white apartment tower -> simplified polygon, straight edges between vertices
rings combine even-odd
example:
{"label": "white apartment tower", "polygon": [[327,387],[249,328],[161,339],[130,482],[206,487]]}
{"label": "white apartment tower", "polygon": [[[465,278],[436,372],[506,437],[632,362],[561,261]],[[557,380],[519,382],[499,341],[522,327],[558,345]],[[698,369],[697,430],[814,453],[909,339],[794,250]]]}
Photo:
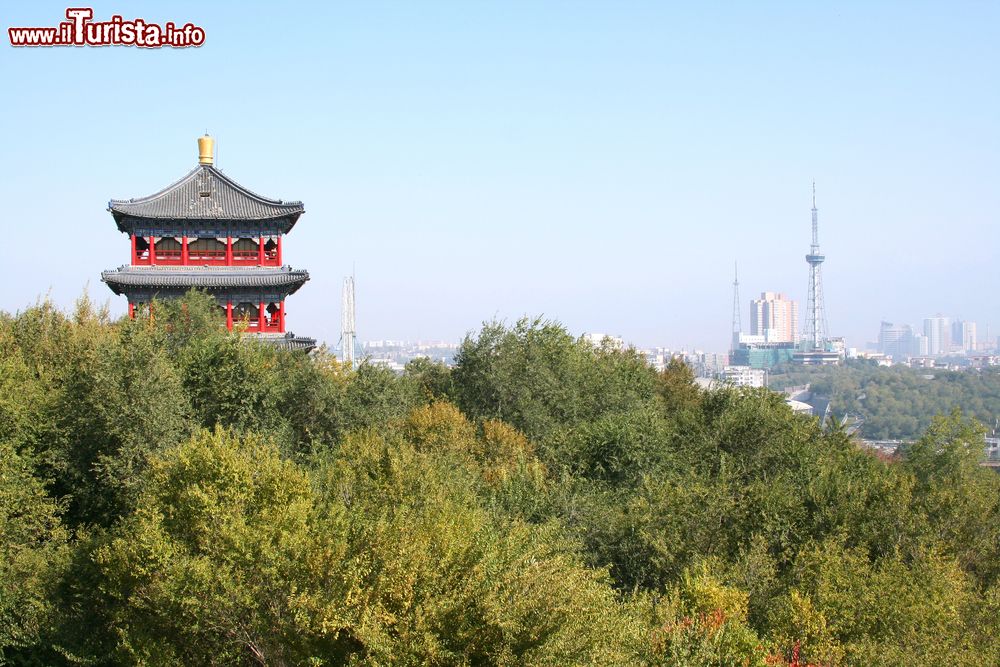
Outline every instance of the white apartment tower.
{"label": "white apartment tower", "polygon": [[950,351],[951,345],[951,325],[948,317],[944,317],[939,315],[931,318],[925,318],[923,322],[924,330],[924,334],[927,338],[928,344],[928,354],[931,356],[947,355]]}
{"label": "white apartment tower", "polygon": [[976,350],[978,345],[976,323],[971,321],[955,320],[952,325],[952,344],[956,350],[967,352],[972,352]]}
{"label": "white apartment tower", "polygon": [[763,292],[760,298],[751,301],[751,334],[765,337],[766,342],[787,342],[796,343],[798,339],[798,302],[788,299],[783,293]]}

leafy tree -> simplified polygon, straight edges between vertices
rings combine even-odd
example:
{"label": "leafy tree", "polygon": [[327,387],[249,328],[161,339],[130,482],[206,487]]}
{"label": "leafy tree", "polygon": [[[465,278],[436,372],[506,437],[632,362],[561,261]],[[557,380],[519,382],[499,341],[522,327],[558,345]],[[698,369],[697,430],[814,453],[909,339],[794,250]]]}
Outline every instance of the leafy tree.
{"label": "leafy tree", "polygon": [[637,602],[654,628],[644,653],[645,664],[708,667],[726,667],[732,665],[742,665],[760,667],[773,663],[763,643],[747,622],[747,594],[741,591],[725,585],[717,575],[718,563],[707,559],[686,570],[668,595],[661,597],[648,597]]}
{"label": "leafy tree", "polygon": [[956,562],[931,550],[916,553],[909,562],[899,555],[886,556],[873,562],[865,549],[846,547],[843,536],[833,536],[825,540],[808,545],[798,555],[792,575],[790,592],[786,603],[775,605],[772,624],[781,644],[800,642],[805,658],[823,663],[895,665],[983,664],[968,640],[965,614],[972,599],[968,581]]}
{"label": "leafy tree", "polygon": [[135,664],[262,664],[339,663],[357,650],[349,601],[354,589],[342,566],[347,551],[338,517],[329,514],[319,523],[308,476],[289,462],[280,460],[277,450],[255,437],[238,438],[218,429],[165,452],[152,463],[149,482],[134,514],[122,521],[94,548],[92,558],[99,569],[116,662]]}
{"label": "leafy tree", "polygon": [[[619,664],[627,658],[628,622],[602,572],[584,568],[573,544],[560,535],[557,525],[534,526],[488,514],[475,492],[484,482],[469,452],[489,461],[497,458],[483,442],[475,443],[475,430],[452,408],[444,404],[416,411],[407,422],[405,440],[385,439],[370,431],[351,436],[318,468],[319,485],[331,505],[345,507],[351,518],[351,543],[358,546],[352,570],[363,573],[367,615],[372,620],[363,639],[371,664]],[[486,437],[495,444],[499,435],[493,433]]]}
{"label": "leafy tree", "polygon": [[56,491],[70,496],[69,517],[73,523],[95,522],[106,525],[130,508],[142,483],[142,473],[150,453],[179,441],[191,431],[188,402],[174,367],[164,350],[157,345],[155,334],[145,322],[125,320],[68,359],[70,368],[55,406],[57,434],[55,451]]}
{"label": "leafy tree", "polygon": [[537,318],[533,320],[520,319],[510,330],[500,322],[486,323],[477,338],[467,337],[460,348],[452,375],[458,404],[469,416],[501,419],[522,431],[532,440],[541,441],[561,427],[587,421],[604,414],[629,408],[651,399],[655,394],[656,376],[643,358],[631,350],[622,352],[609,347],[595,348],[585,341],[573,339],[560,325]]}
{"label": "leafy tree", "polygon": [[453,396],[455,389],[450,369],[443,362],[435,362],[425,358],[416,358],[406,364],[405,373],[417,383],[422,393],[429,399],[447,399]]}
{"label": "leafy tree", "polygon": [[1000,576],[1000,526],[996,520],[1000,513],[1000,480],[994,472],[981,468],[978,464],[983,456],[983,435],[981,425],[954,412],[951,416],[936,418],[924,436],[907,451],[904,461],[905,468],[913,473],[915,482],[913,508],[926,520],[932,539],[941,544],[969,571],[973,573],[986,585],[996,582]]}
{"label": "leafy tree", "polygon": [[60,506],[46,495],[43,484],[32,475],[32,466],[20,455],[9,441],[0,440],[0,663],[17,662],[21,649],[35,645],[47,630],[56,612],[53,603],[54,587],[67,556],[67,532],[59,520]]}
{"label": "leafy tree", "polygon": [[672,357],[658,378],[658,393],[662,396],[667,407],[672,413],[697,408],[701,401],[701,393],[696,384],[694,374],[690,367],[680,358]]}

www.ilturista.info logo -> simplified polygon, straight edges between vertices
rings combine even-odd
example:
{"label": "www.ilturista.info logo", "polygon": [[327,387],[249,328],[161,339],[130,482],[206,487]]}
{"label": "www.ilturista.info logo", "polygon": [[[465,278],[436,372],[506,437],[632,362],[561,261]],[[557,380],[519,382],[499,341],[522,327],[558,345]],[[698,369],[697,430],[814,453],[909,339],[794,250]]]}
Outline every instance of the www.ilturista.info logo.
{"label": "www.ilturista.info logo", "polygon": [[68,8],[65,13],[67,20],[54,27],[9,27],[8,32],[11,45],[16,47],[89,46],[135,46],[147,48],[173,47],[171,48],[200,47],[205,42],[205,30],[188,22],[180,28],[173,22],[168,22],[163,25],[148,22],[140,18],[125,21],[121,15],[113,15],[109,21],[93,22],[93,8]]}

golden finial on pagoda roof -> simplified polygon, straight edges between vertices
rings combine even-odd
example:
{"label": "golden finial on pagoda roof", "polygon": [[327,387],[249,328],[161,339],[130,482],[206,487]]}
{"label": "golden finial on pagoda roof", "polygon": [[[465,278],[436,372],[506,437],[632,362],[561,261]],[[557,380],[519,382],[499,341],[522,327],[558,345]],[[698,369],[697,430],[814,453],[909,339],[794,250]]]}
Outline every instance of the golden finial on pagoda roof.
{"label": "golden finial on pagoda roof", "polygon": [[198,138],[199,154],[199,164],[206,165],[213,165],[214,147],[214,139],[206,133],[204,136]]}

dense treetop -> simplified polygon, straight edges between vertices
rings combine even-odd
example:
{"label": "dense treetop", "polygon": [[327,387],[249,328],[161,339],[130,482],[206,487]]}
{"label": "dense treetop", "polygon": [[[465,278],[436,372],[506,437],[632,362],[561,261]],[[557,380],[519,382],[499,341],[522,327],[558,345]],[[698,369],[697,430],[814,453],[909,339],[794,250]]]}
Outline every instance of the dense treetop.
{"label": "dense treetop", "polygon": [[765,390],[699,390],[681,362],[657,374],[635,352],[590,346],[549,321],[491,322],[464,341],[454,370],[419,359],[400,377],[368,364],[351,371],[322,351],[312,356],[276,350],[223,331],[209,298],[193,292],[182,300],[154,305],[155,321],[112,320],[84,298],[70,315],[43,303],[0,320],[0,663],[120,665],[979,665],[1000,663],[1000,476],[977,465],[983,444],[979,423],[957,413],[933,419],[905,458],[887,461],[860,450],[844,433],[791,413],[778,395]]}
{"label": "dense treetop", "polygon": [[882,367],[868,360],[849,361],[845,366],[819,367],[786,366],[771,374],[771,387],[777,389],[806,384],[816,393],[831,398],[831,408],[836,416],[853,415],[863,419],[861,431],[863,438],[878,439],[916,440],[927,429],[935,415],[948,414],[957,409],[991,427],[1000,419],[1000,367],[981,370],[953,371],[934,369],[918,369],[902,366]]}

